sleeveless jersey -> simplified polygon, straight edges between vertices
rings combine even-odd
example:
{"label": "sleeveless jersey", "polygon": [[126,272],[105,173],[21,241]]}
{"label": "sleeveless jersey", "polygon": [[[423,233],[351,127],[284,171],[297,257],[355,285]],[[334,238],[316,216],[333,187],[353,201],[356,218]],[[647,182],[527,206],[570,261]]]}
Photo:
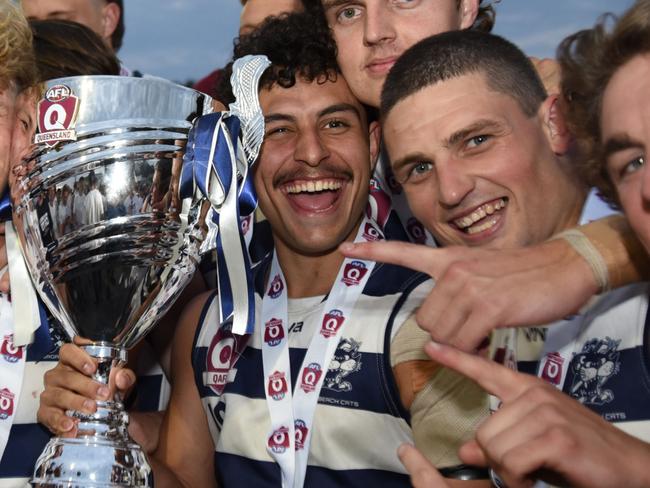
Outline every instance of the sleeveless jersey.
{"label": "sleeveless jersey", "polygon": [[[395,266],[377,264],[360,298],[327,371],[316,409],[305,486],[410,486],[408,475],[396,456],[396,449],[403,442],[413,442],[407,413],[401,405],[389,361],[390,342],[399,327],[420,303],[430,287],[423,275]],[[266,450],[270,420],[266,402],[260,335],[258,331],[246,340],[233,337],[218,328],[218,307],[213,295],[206,303],[197,331],[192,358],[196,381],[215,445],[215,465],[220,486],[281,486],[281,472]],[[323,297],[289,300],[289,321],[291,373],[294,384],[306,350],[322,316],[321,303]],[[257,274],[257,308],[261,305],[266,265]],[[227,360],[231,349],[235,348],[236,363],[231,368]]]}
{"label": "sleeveless jersey", "polygon": [[[641,283],[620,288],[603,295],[571,324],[558,324],[549,329],[548,338],[537,375],[561,388],[567,394],[629,434],[650,443],[650,316],[648,312],[648,295],[650,291],[650,283]],[[573,325],[571,333],[562,334],[562,328],[568,329]],[[558,350],[567,350],[569,354],[558,354]]]}

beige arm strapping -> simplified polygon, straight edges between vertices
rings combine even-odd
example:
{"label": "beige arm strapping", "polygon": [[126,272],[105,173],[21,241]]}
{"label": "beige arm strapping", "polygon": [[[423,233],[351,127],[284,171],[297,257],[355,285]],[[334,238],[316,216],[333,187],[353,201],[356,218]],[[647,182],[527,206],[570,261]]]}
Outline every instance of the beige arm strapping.
{"label": "beige arm strapping", "polygon": [[595,221],[575,229],[560,234],[556,237],[564,238],[589,264],[603,291],[639,281],[644,281],[650,279],[650,259],[647,252],[630,227],[624,216],[616,215]]}
{"label": "beige arm strapping", "polygon": [[473,438],[476,428],[488,414],[488,404],[487,395],[473,382],[450,370],[438,367],[423,351],[424,345],[432,339],[429,334],[418,327],[413,315],[401,327],[391,344],[391,361],[402,399],[411,414],[411,423],[415,445],[438,468],[456,466],[462,463],[458,457],[457,451],[463,443]]}

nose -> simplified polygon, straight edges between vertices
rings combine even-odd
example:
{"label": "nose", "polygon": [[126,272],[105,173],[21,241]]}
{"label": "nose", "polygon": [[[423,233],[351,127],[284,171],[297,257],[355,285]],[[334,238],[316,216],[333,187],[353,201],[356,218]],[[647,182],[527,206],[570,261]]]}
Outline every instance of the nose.
{"label": "nose", "polygon": [[438,197],[438,201],[441,207],[448,209],[452,208],[460,204],[475,188],[475,181],[473,176],[464,171],[459,162],[449,161],[448,162],[436,163],[436,169]]}
{"label": "nose", "polygon": [[380,5],[366,5],[364,32],[364,44],[371,45],[387,43],[395,39],[396,35],[396,31],[393,17],[384,2],[376,2]]}
{"label": "nose", "polygon": [[317,130],[309,130],[307,131],[302,131],[298,136],[294,152],[294,156],[295,160],[316,168],[319,165],[330,156],[330,151],[321,138]]}

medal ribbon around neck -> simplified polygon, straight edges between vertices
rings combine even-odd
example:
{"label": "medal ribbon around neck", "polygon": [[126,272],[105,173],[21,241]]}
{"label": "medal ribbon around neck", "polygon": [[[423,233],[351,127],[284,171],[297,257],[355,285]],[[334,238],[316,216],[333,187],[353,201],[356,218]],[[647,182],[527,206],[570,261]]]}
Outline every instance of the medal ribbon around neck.
{"label": "medal ribbon around neck", "polygon": [[232,333],[240,335],[253,333],[255,321],[254,287],[249,247],[252,238],[254,213],[257,206],[257,199],[249,169],[257,158],[264,134],[264,119],[259,105],[258,92],[259,80],[270,63],[265,56],[246,56],[234,62],[231,81],[237,101],[230,106],[230,111],[206,115],[197,119],[189,134],[181,177],[180,189],[182,198],[192,197],[197,190],[211,202],[211,209],[207,216],[208,233],[202,253],[216,246],[217,254],[217,280],[220,309],[220,323],[233,319]]}
{"label": "medal ribbon around neck", "polygon": [[[291,375],[289,354],[288,301],[287,286],[275,252],[274,254],[269,281],[263,300],[260,331],[262,343],[265,394],[271,420],[271,429],[267,439],[267,449],[272,458],[279,464],[282,474],[282,487],[287,488],[302,487],[304,482],[311,439],[313,420],[321,388],[331,360],[339,343],[345,325],[348,321],[376,263],[346,258],[343,262],[323,309],[322,319],[312,338],[303,360],[293,393],[291,389]],[[369,242],[383,239],[383,235],[376,224],[366,217],[362,222],[354,242]]]}
{"label": "medal ribbon around neck", "polygon": [[12,307],[7,295],[3,294],[0,298],[0,459],[3,454],[8,441],[22,386],[27,351],[25,346],[19,347],[14,344],[14,329]]}
{"label": "medal ribbon around neck", "polygon": [[563,319],[563,323],[554,325],[548,328],[547,332],[547,336],[543,350],[544,354],[538,366],[538,376],[555,387],[562,391],[565,383],[567,372],[577,344],[579,336],[585,324],[585,317],[582,313]]}

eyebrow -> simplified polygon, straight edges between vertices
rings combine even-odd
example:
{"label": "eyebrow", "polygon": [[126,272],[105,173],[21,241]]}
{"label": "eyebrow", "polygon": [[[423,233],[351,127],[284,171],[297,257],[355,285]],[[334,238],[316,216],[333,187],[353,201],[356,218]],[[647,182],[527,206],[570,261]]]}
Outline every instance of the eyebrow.
{"label": "eyebrow", "polygon": [[[52,11],[47,14],[47,18],[50,19],[57,16],[65,15],[69,15],[73,13],[75,11],[72,9],[68,10],[60,10]],[[30,20],[34,17],[29,17],[28,20]]]}
{"label": "eyebrow", "polygon": [[[361,115],[357,107],[348,103],[341,103],[326,107],[317,113],[318,118],[319,118],[336,113],[343,112],[351,112],[361,121]],[[292,115],[281,113],[272,113],[265,117],[265,123],[269,123],[281,121],[291,122],[295,122],[296,118]]]}
{"label": "eyebrow", "polygon": [[324,10],[328,10],[342,5],[351,3],[351,0],[322,0],[322,5]]}
{"label": "eyebrow", "polygon": [[503,130],[503,124],[497,121],[489,119],[481,119],[462,129],[455,132],[444,142],[444,146],[448,148],[456,145],[472,134],[476,134],[487,129],[498,130]]}
{"label": "eyebrow", "polygon": [[275,114],[270,114],[264,118],[265,123],[270,123],[274,122],[283,121],[294,122],[296,118],[292,116],[287,114],[277,113]]}
{"label": "eyebrow", "polygon": [[642,148],[643,144],[630,138],[627,134],[616,134],[606,140],[603,146],[603,156],[605,160],[614,153],[624,150],[632,148]]}
{"label": "eyebrow", "polygon": [[347,103],[339,103],[341,104],[336,104],[328,107],[322,110],[318,114],[319,118],[324,116],[329,115],[340,112],[352,112],[358,118],[361,120],[361,115],[357,107],[351,104]]}

